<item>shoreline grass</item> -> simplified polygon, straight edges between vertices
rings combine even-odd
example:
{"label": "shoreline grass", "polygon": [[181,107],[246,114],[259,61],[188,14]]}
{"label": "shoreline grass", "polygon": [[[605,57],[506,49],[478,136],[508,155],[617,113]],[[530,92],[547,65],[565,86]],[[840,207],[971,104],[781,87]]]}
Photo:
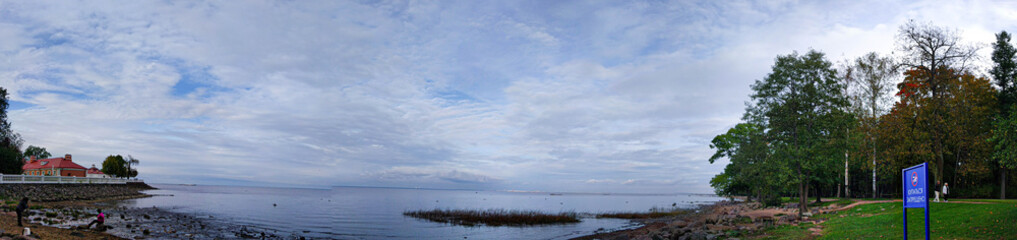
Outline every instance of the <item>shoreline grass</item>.
{"label": "shoreline grass", "polygon": [[534,225],[580,223],[577,213],[570,212],[565,212],[553,214],[536,211],[506,210],[501,209],[479,210],[464,210],[434,209],[432,210],[407,211],[402,214],[411,217],[423,219],[435,222],[447,223],[456,225],[471,226],[481,225],[492,226],[525,226]]}

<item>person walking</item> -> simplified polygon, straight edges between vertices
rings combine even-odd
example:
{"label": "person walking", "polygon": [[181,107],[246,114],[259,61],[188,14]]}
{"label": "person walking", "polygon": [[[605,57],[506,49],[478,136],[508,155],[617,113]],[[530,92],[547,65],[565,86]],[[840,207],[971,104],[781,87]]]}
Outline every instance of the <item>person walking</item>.
{"label": "person walking", "polygon": [[17,206],[16,209],[18,224],[19,227],[23,226],[22,222],[22,218],[24,211],[28,209],[27,205],[29,200],[27,197],[23,197],[20,202]]}
{"label": "person walking", "polygon": [[942,197],[944,202],[948,202],[948,200],[946,200],[946,196],[948,193],[948,183],[944,183],[943,187],[942,188]]}
{"label": "person walking", "polygon": [[98,216],[97,214],[97,219],[90,222],[86,228],[91,228],[92,225],[95,224],[97,229],[102,228],[104,223],[105,217],[103,213],[102,214],[102,209],[97,209]]}
{"label": "person walking", "polygon": [[934,202],[940,202],[940,198],[941,192],[940,193],[941,185],[942,185],[940,181],[936,181],[936,184],[934,188],[933,188],[935,195]]}

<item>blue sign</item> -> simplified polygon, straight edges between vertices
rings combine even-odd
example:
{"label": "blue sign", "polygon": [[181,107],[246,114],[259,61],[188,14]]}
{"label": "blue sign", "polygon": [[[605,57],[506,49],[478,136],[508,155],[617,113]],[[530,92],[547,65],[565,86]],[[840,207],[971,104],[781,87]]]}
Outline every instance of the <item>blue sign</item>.
{"label": "blue sign", "polygon": [[928,164],[924,163],[901,170],[902,171],[903,189],[903,219],[904,239],[907,239],[907,208],[923,208],[925,215],[925,235],[927,240],[930,239],[930,214],[928,202]]}
{"label": "blue sign", "polygon": [[904,208],[924,208],[928,206],[927,169],[927,163],[923,163],[903,170],[904,179],[903,183],[904,195]]}

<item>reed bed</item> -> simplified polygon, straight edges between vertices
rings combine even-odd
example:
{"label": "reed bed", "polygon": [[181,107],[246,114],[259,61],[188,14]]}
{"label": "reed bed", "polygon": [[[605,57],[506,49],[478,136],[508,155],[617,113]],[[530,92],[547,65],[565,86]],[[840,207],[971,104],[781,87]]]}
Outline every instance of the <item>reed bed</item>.
{"label": "reed bed", "polygon": [[576,223],[580,222],[578,214],[571,212],[565,212],[554,214],[545,213],[537,211],[507,210],[502,209],[480,210],[463,210],[436,209],[430,210],[407,211],[403,213],[406,216],[424,219],[431,221],[445,223],[468,226],[482,225],[493,226],[520,226],[535,225]]}

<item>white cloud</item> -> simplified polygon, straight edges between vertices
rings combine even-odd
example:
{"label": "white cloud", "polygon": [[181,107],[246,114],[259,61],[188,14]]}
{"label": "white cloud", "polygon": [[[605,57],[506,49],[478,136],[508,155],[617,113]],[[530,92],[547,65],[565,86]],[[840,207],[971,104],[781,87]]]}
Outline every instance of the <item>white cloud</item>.
{"label": "white cloud", "polygon": [[84,4],[0,3],[0,74],[0,85],[11,91],[11,99],[30,106],[10,111],[11,120],[29,144],[45,146],[56,154],[72,153],[85,164],[98,163],[108,154],[129,154],[142,159],[142,176],[152,181],[237,184],[414,186],[471,187],[538,190],[709,192],[708,179],[723,169],[723,162],[707,164],[709,140],[739,121],[753,81],[765,76],[775,56],[813,48],[826,52],[831,61],[853,58],[871,50],[886,54],[893,50],[896,27],[911,18],[960,29],[966,42],[988,42],[996,31],[1014,28],[1013,4],[982,2],[847,2],[815,3],[790,1],[645,3],[385,2],[242,2],[91,2]]}

